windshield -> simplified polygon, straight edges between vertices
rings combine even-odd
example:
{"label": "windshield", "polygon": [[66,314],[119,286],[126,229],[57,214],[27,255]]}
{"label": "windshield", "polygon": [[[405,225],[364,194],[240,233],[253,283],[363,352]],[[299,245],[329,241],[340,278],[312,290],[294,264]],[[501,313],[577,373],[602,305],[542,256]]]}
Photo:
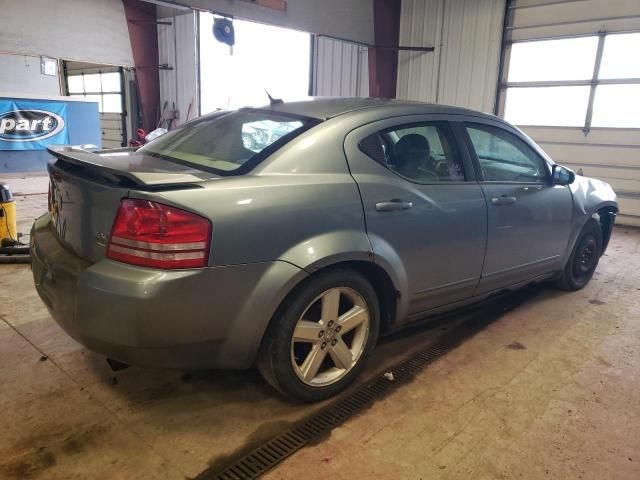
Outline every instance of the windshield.
{"label": "windshield", "polygon": [[141,148],[140,152],[156,156],[180,163],[188,164],[193,167],[213,170],[224,175],[241,169],[245,164],[248,168],[314,124],[314,120],[255,110],[240,110],[210,117],[187,124],[160,137]]}

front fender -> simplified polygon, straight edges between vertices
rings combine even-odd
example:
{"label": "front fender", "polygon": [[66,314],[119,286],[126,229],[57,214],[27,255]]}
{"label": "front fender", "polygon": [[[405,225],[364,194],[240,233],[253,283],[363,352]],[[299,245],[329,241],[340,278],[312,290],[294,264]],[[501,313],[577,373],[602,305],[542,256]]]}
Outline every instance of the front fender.
{"label": "front fender", "polygon": [[577,217],[584,220],[582,224],[595,213],[602,208],[607,207],[614,207],[617,211],[618,207],[615,193],[609,184],[600,180],[577,175],[575,180],[570,186],[573,198],[574,208],[574,212]]}
{"label": "front fender", "polygon": [[569,258],[579,235],[587,221],[603,208],[607,208],[617,212],[618,210],[618,205],[615,192],[609,184],[603,181],[579,175],[576,175],[575,180],[570,186],[573,202],[573,219],[570,239],[567,246],[564,257],[565,261]]}

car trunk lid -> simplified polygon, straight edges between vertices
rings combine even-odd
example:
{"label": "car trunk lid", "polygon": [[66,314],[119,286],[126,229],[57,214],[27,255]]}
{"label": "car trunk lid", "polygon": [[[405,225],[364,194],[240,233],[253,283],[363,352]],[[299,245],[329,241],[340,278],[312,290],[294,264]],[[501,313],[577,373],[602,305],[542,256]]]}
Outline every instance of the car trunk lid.
{"label": "car trunk lid", "polygon": [[59,240],[80,257],[95,263],[104,257],[110,232],[121,200],[129,196],[130,190],[155,191],[192,188],[199,188],[198,183],[220,177],[212,173],[200,171],[162,159],[128,150],[111,151],[94,153],[71,147],[55,147],[47,150],[56,158],[47,165],[50,177],[50,206],[52,217],[52,226]]}

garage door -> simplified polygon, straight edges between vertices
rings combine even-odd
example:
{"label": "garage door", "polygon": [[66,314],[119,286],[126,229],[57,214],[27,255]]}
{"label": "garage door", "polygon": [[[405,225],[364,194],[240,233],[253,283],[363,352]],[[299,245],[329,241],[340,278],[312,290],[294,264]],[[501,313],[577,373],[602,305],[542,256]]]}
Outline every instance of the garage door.
{"label": "garage door", "polygon": [[573,0],[569,1],[547,0],[516,0],[509,4],[505,33],[505,44],[501,81],[499,113],[518,125],[547,151],[557,162],[610,183],[618,194],[621,211],[617,223],[640,226],[640,56],[640,2],[624,0]]}
{"label": "garage door", "polygon": [[118,67],[77,62],[65,62],[65,75],[67,91],[70,96],[80,97],[98,102],[100,117],[100,124],[102,135],[102,147],[106,149],[126,146],[127,140],[124,125],[122,79],[122,72]]}

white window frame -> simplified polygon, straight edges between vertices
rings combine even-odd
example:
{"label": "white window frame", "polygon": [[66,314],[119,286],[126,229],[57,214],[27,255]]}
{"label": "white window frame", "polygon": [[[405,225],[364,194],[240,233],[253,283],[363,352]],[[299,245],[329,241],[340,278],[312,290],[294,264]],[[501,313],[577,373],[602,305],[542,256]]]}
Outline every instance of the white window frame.
{"label": "white window frame", "polygon": [[[86,95],[99,96],[101,97],[99,108],[99,114],[107,113],[124,114],[124,107],[122,104],[123,94],[122,84],[123,78],[123,73],[118,71],[99,71],[92,73],[87,73],[83,72],[79,73],[70,73],[66,74],[67,90],[67,95],[74,97],[85,97]],[[103,111],[104,103],[104,94],[105,95],[114,94],[119,94],[121,97],[121,111],[117,112],[109,111]],[[114,73],[118,74],[120,79],[119,90],[115,91],[109,90],[105,90],[102,84],[102,74],[109,74]],[[100,75],[100,91],[96,92],[92,91],[87,91],[85,86],[84,79],[85,75]],[[82,77],[83,83],[83,93],[70,93],[68,90],[68,77]]]}

